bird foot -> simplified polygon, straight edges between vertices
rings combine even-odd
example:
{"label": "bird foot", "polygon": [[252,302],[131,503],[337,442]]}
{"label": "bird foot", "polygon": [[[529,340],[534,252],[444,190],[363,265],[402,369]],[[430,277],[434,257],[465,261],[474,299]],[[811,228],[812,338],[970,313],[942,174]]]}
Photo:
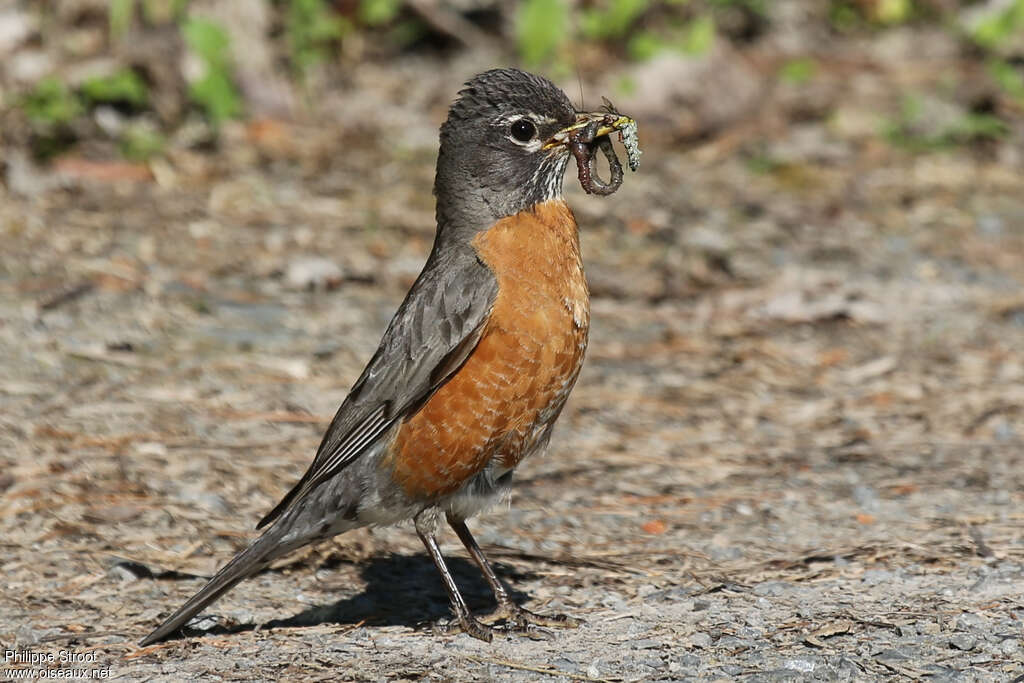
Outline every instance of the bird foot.
{"label": "bird foot", "polygon": [[499,605],[497,609],[485,618],[486,622],[504,621],[503,629],[515,632],[523,632],[528,634],[532,630],[542,630],[537,627],[576,628],[583,624],[582,620],[566,615],[551,615],[539,614],[528,610],[512,602],[508,602]]}
{"label": "bird foot", "polygon": [[463,617],[457,617],[448,621],[433,624],[433,630],[435,634],[444,635],[455,635],[459,633],[464,633],[478,639],[488,643],[492,641],[496,629],[483,623],[471,615],[468,614]]}
{"label": "bird foot", "polygon": [[463,618],[457,617],[446,623],[435,625],[435,632],[449,635],[464,633],[486,642],[492,642],[495,633],[506,634],[519,634],[535,640],[553,640],[554,634],[547,628],[578,628],[584,621],[565,615],[545,615],[532,612],[513,603],[506,603],[501,605],[493,612],[479,619],[471,615],[467,615]]}

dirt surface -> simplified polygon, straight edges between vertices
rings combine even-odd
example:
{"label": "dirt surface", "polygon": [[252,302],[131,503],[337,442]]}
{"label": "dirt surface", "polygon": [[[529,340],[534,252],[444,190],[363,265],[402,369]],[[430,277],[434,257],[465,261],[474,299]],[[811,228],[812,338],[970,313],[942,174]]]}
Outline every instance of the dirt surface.
{"label": "dirt surface", "polygon": [[[587,624],[543,640],[435,636],[429,626],[449,613],[442,586],[411,527],[354,532],[291,558],[239,586],[211,608],[198,636],[140,649],[134,644],[254,536],[253,526],[304,471],[328,422],[426,257],[433,231],[432,177],[437,127],[458,84],[481,65],[473,60],[366,67],[344,90],[324,95],[322,121],[230,123],[219,152],[174,149],[135,178],[113,181],[80,164],[41,168],[11,154],[0,194],[0,524],[3,549],[0,639],[4,649],[48,655],[70,652],[120,679],[539,680],[868,680],[872,679],[1009,680],[1024,674],[1024,181],[1019,138],[993,150],[966,147],[915,154],[877,141],[876,114],[894,110],[917,57],[911,38],[882,71],[826,73],[809,92],[764,94],[762,110],[686,143],[666,118],[641,118],[642,166],[612,198],[585,197],[570,174],[565,186],[578,218],[593,297],[593,328],[587,363],[547,454],[521,466],[514,497],[470,524],[518,598],[531,609],[576,614]],[[474,610],[491,607],[487,586],[449,534],[444,548]],[[831,116],[791,117],[793,102],[815,102]]]}

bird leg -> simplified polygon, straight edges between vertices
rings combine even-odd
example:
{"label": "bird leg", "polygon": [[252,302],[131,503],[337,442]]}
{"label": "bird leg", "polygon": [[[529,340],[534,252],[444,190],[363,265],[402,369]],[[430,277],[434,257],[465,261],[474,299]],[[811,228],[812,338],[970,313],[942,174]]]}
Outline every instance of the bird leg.
{"label": "bird leg", "polygon": [[441,576],[450,600],[451,606],[455,614],[455,619],[444,625],[436,625],[435,630],[448,634],[462,632],[486,642],[492,642],[494,628],[483,624],[470,613],[462,596],[446,564],[435,537],[436,522],[432,510],[424,510],[414,517],[414,523],[417,533],[427,550]]}
{"label": "bird leg", "polygon": [[448,513],[447,520],[481,571],[491,587],[498,605],[496,610],[488,617],[488,621],[504,620],[507,625],[493,628],[504,631],[522,633],[530,637],[540,639],[549,639],[552,635],[541,626],[568,628],[577,628],[583,621],[564,615],[542,615],[530,611],[514,603],[507,590],[499,579],[466,525],[464,520],[455,518]]}

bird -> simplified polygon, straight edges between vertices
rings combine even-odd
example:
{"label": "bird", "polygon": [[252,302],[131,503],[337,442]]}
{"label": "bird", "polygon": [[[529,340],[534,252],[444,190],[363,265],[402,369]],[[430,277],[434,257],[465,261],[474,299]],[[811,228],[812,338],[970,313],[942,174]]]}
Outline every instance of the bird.
{"label": "bird", "polygon": [[[548,79],[512,67],[488,70],[465,82],[441,127],[434,188],[437,230],[427,262],[385,331],[378,348],[334,416],[306,473],[259,524],[262,534],[226,564],[199,591],[139,643],[144,646],[168,639],[227,591],[289,552],[359,527],[391,525],[411,520],[445,587],[455,616],[438,627],[443,633],[463,633],[490,642],[496,633],[550,634],[546,627],[577,627],[581,622],[572,616],[535,614],[514,602],[465,523],[509,493],[515,468],[527,457],[543,449],[579,375],[588,341],[590,309],[576,220],[562,193],[567,162],[582,149],[574,132],[586,130],[584,141],[606,137],[633,119],[577,110],[566,95]],[[435,539],[442,517],[456,534],[492,589],[498,608],[485,619],[470,613]]]}

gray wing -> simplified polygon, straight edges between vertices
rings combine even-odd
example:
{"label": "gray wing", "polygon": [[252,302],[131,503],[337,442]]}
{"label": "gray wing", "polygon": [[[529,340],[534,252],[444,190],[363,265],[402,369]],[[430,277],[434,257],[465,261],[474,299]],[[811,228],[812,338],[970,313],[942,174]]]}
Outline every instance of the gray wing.
{"label": "gray wing", "polygon": [[419,277],[393,318],[376,352],[340,407],[324,436],[313,462],[303,477],[274,509],[259,522],[257,529],[267,525],[312,490],[338,473],[359,456],[398,420],[415,412],[463,364],[478,342],[491,312],[498,288],[494,276],[473,253],[435,247]]}

